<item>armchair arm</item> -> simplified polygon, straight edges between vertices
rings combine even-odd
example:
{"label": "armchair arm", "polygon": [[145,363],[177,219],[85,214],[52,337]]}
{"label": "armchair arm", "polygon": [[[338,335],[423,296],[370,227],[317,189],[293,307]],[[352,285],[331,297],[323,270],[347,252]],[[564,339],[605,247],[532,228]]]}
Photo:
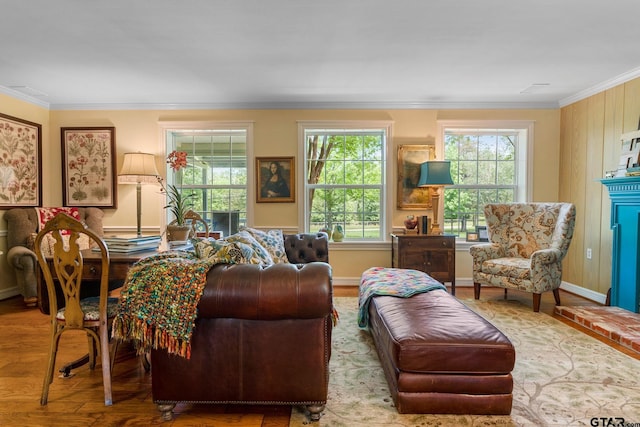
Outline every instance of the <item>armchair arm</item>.
{"label": "armchair arm", "polygon": [[558,249],[552,248],[547,249],[542,249],[534,252],[531,257],[531,268],[534,269],[539,268],[544,265],[548,264],[559,263],[562,259],[562,252]]}
{"label": "armchair arm", "polygon": [[23,246],[14,246],[7,252],[7,262],[15,269],[16,275],[16,281],[19,289],[26,301],[34,300],[37,296],[37,280],[36,276],[37,260],[35,253],[29,249]]}
{"label": "armchair arm", "polygon": [[469,248],[470,253],[473,258],[475,263],[477,259],[480,264],[486,260],[491,259],[500,258],[504,257],[504,252],[501,247],[497,244],[493,243],[487,243],[483,244],[474,245]]}
{"label": "armchair arm", "polygon": [[34,270],[37,260],[35,253],[29,249],[23,246],[14,246],[8,251],[7,256],[7,260],[10,265],[16,269],[21,270]]}

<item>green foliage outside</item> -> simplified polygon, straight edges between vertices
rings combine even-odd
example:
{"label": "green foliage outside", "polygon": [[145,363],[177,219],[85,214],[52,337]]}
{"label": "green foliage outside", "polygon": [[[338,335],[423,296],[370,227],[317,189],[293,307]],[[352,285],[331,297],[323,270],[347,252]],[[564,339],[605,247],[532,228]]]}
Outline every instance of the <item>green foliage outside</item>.
{"label": "green foliage outside", "polygon": [[482,207],[488,203],[505,203],[514,201],[516,180],[516,152],[517,132],[485,134],[469,132],[469,134],[445,133],[445,158],[451,161],[451,173],[455,186],[445,187],[443,229],[448,233],[464,237],[466,231],[475,231],[476,225],[486,225]]}
{"label": "green foliage outside", "polygon": [[310,208],[309,217],[309,230],[316,231],[325,227],[331,228],[336,224],[341,224],[348,239],[380,239],[382,231],[381,225],[382,205],[384,186],[384,161],[383,157],[384,143],[382,133],[355,132],[351,134],[341,133],[315,133],[311,132],[306,135],[307,147],[307,158]]}

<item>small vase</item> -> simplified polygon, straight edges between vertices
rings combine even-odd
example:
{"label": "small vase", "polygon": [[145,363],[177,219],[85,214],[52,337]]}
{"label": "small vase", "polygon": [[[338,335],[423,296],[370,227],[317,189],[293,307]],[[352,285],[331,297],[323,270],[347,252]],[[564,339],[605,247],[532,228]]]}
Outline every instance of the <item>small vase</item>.
{"label": "small vase", "polygon": [[418,223],[418,219],[413,215],[408,215],[406,219],[404,221],[405,228],[410,230],[415,229]]}
{"label": "small vase", "polygon": [[343,239],[344,235],[344,231],[341,225],[337,223],[334,227],[332,234],[332,238],[334,242],[341,242]]}
{"label": "small vase", "polygon": [[172,225],[167,225],[166,231],[168,241],[187,241],[191,230],[191,225],[185,225],[179,226],[181,225],[170,224]]}
{"label": "small vase", "polygon": [[328,236],[329,241],[332,237],[332,232],[331,228],[327,227],[323,227],[318,231],[326,233]]}

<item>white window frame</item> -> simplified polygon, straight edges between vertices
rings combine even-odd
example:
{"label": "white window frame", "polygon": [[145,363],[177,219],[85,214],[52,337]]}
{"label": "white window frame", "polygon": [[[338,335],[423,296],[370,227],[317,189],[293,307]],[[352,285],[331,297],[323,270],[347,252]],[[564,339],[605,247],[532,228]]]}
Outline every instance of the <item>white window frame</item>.
{"label": "white window frame", "polygon": [[[444,140],[445,130],[453,128],[458,129],[485,129],[489,130],[504,129],[519,129],[526,130],[527,135],[523,143],[521,140],[517,147],[516,168],[516,201],[521,202],[525,202],[530,201],[533,193],[533,163],[534,143],[535,139],[534,134],[534,121],[528,120],[441,120],[437,121],[438,131],[436,143],[436,158],[440,159],[444,159]],[[440,203],[438,217],[444,219],[444,203]],[[466,237],[460,236],[457,240],[458,243],[464,242]]]}
{"label": "white window frame", "polygon": [[[174,131],[197,130],[244,130],[246,134],[247,177],[247,195],[246,218],[248,227],[254,225],[254,205],[252,202],[255,198],[255,186],[253,185],[255,178],[253,164],[253,144],[253,121],[162,121],[157,124],[159,124],[159,140],[161,144],[161,151],[165,160],[169,152],[167,152],[168,142],[166,138],[167,132]],[[167,224],[168,213],[161,215],[161,229],[165,228]],[[164,179],[168,178],[165,171]]]}
{"label": "white window frame", "polygon": [[393,144],[392,122],[371,120],[359,121],[336,121],[298,121],[298,168],[297,186],[299,193],[299,202],[302,207],[299,211],[298,222],[301,226],[301,231],[308,230],[313,233],[318,230],[309,230],[308,215],[309,207],[308,203],[307,172],[305,130],[310,129],[376,129],[383,130],[386,134],[385,146],[383,150],[383,186],[381,207],[382,221],[381,219],[382,233],[380,240],[349,240],[339,243],[340,247],[346,249],[350,247],[356,247],[360,249],[364,247],[383,249],[388,249],[392,227],[393,198],[391,192],[393,188],[390,157],[391,148]]}

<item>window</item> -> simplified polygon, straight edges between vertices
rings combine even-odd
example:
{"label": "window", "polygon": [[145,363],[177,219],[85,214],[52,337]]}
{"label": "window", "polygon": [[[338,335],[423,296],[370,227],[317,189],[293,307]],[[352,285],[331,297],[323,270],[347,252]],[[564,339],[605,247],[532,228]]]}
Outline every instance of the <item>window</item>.
{"label": "window", "polygon": [[475,231],[476,226],[486,225],[483,209],[487,203],[504,203],[527,200],[529,182],[527,178],[528,170],[527,164],[533,125],[529,122],[504,122],[448,123],[440,123],[443,144],[444,158],[451,161],[451,174],[455,184],[444,188],[444,232],[464,238],[467,231]]}
{"label": "window", "polygon": [[300,124],[301,156],[304,161],[304,185],[304,223],[306,232],[315,232],[324,227],[342,226],[347,241],[385,241],[387,227],[385,214],[387,201],[386,192],[386,153],[390,130],[390,124],[370,123],[355,124],[334,123],[321,125],[307,124]]}
{"label": "window", "polygon": [[[175,173],[167,164],[167,180],[178,187],[182,192],[193,195],[193,210],[201,215],[212,231],[222,231],[225,236],[237,232],[239,227],[247,224],[248,178],[247,151],[250,128],[245,125],[237,128],[166,129],[165,133],[167,154],[174,150],[187,152],[187,167]],[[174,218],[166,218],[169,223]]]}

